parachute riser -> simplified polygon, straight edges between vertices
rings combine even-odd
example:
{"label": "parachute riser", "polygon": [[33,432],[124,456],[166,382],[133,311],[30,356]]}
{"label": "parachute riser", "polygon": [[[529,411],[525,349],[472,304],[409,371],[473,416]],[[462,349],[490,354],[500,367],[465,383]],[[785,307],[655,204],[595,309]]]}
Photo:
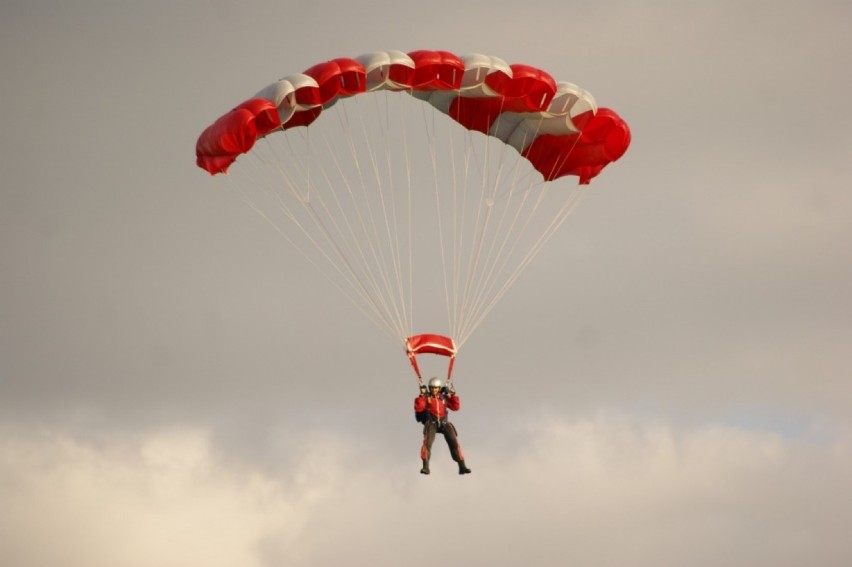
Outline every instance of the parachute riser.
{"label": "parachute riser", "polygon": [[[416,357],[413,353],[409,353],[408,356],[411,364],[414,370],[419,386],[423,386],[423,382],[422,375],[417,362]],[[452,375],[455,359],[454,355],[450,357],[447,373],[447,378],[446,385],[448,386],[451,384],[453,376]]]}

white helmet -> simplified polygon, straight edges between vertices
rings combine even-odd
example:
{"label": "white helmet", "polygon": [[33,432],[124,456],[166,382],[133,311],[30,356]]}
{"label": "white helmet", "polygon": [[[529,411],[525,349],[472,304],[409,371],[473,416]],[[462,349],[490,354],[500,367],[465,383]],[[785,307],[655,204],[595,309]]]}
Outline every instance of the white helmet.
{"label": "white helmet", "polygon": [[433,377],[429,380],[428,384],[429,388],[441,388],[443,384],[442,383],[441,379],[437,377]]}

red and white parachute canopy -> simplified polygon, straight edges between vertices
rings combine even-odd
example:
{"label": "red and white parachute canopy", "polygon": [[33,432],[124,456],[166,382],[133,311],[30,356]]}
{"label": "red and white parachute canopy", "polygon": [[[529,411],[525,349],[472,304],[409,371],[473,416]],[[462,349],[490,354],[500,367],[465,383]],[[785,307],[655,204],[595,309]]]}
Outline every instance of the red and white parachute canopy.
{"label": "red and white parachute canopy", "polygon": [[[387,51],[331,60],[276,81],[219,118],[201,134],[196,144],[197,165],[213,174],[228,172],[241,155],[248,161],[233,180],[239,194],[315,265],[383,331],[404,343],[417,371],[415,355],[426,351],[452,357],[579,201],[585,187],[606,165],[622,156],[630,143],[629,127],[614,111],[598,107],[590,94],[572,83],[556,82],[546,71],[480,54],[460,56],[444,51]],[[448,318],[446,335],[414,334],[414,307],[432,317],[443,301]],[[580,178],[577,187],[548,183],[569,174]],[[443,283],[431,281],[434,275],[443,275]]]}

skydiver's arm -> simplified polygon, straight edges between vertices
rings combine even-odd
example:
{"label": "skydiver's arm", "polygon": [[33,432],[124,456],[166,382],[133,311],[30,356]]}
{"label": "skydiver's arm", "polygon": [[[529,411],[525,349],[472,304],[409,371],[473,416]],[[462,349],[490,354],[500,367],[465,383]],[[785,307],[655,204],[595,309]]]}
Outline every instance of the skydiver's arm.
{"label": "skydiver's arm", "polygon": [[457,395],[451,394],[446,397],[446,404],[449,409],[453,411],[458,411],[460,408],[460,399]]}
{"label": "skydiver's arm", "polygon": [[425,396],[418,396],[414,401],[414,412],[421,412],[426,410],[427,404],[427,400]]}

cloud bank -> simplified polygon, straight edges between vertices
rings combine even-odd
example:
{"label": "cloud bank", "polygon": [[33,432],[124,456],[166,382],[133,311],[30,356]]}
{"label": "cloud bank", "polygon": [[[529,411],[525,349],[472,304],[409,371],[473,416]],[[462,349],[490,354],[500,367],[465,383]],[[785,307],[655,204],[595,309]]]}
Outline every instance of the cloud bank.
{"label": "cloud bank", "polygon": [[705,426],[682,431],[663,423],[622,415],[603,415],[572,421],[539,419],[528,423],[522,439],[529,441],[511,451],[496,444],[469,449],[474,475],[460,478],[442,447],[436,452],[433,476],[421,477],[411,459],[363,459],[349,439],[336,435],[314,434],[292,449],[283,465],[250,466],[227,458],[204,430],[174,429],[132,437],[76,438],[61,432],[30,434],[7,430],[0,432],[0,478],[4,491],[0,516],[0,554],[10,565],[83,567],[328,565],[351,561],[388,566],[433,564],[438,551],[446,564],[611,565],[843,565],[852,555],[845,529],[852,521],[852,496],[847,489],[852,466],[848,436],[808,439],[731,427]]}

